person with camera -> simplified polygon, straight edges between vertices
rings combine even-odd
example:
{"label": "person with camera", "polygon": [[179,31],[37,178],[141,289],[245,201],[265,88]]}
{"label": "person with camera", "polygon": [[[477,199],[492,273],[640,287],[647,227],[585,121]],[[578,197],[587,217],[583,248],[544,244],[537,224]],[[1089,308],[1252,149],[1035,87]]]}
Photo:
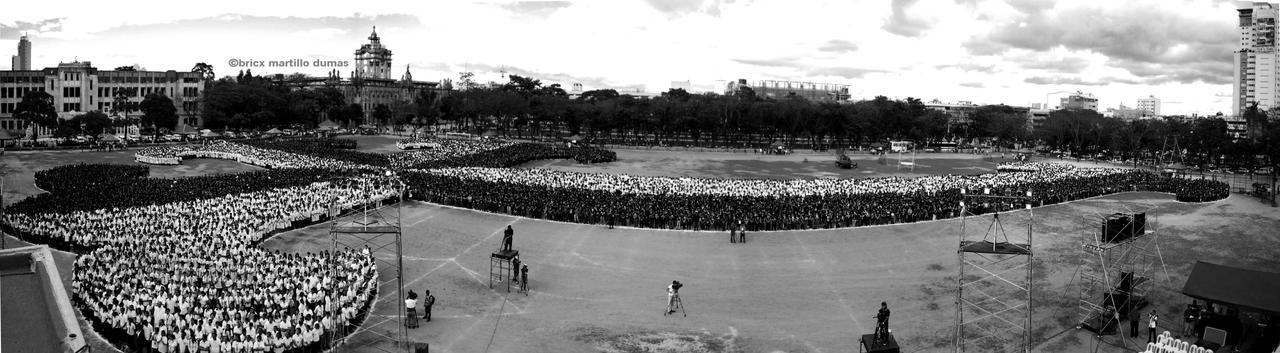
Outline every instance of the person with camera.
{"label": "person with camera", "polygon": [[668,305],[666,314],[670,314],[675,313],[675,302],[678,300],[679,294],[678,292],[682,286],[682,285],[679,281],[673,280],[672,284],[668,286]]}

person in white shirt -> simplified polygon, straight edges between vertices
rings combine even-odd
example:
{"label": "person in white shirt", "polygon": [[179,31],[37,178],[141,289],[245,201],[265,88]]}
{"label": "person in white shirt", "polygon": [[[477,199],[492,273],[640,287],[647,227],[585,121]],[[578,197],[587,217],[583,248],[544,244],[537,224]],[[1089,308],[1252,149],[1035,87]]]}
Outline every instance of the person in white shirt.
{"label": "person in white shirt", "polygon": [[418,296],[416,292],[410,290],[405,301],[406,311],[406,326],[409,328],[418,328],[418,318],[416,312],[417,298]]}

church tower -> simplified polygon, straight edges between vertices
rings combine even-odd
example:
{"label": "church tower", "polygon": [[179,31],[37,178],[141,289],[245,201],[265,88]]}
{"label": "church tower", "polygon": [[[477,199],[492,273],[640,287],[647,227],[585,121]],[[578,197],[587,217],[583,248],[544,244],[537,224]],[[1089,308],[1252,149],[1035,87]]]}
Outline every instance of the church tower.
{"label": "church tower", "polygon": [[379,79],[390,79],[391,61],[392,52],[381,44],[375,26],[372,33],[368,38],[370,42],[362,45],[359,49],[355,51],[355,71],[352,75],[360,78]]}

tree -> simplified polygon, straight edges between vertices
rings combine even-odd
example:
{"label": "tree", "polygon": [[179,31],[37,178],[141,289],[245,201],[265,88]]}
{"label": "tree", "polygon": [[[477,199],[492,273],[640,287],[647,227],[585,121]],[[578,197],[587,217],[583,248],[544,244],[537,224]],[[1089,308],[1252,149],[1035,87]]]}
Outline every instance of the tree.
{"label": "tree", "polygon": [[146,96],[139,106],[140,110],[143,112],[142,123],[151,126],[154,134],[158,140],[161,128],[174,129],[178,121],[177,110],[171,99],[162,94],[157,93],[153,93]]}
{"label": "tree", "polygon": [[83,133],[91,136],[96,137],[104,133],[107,129],[111,127],[112,123],[111,119],[105,114],[99,111],[95,110],[77,116],[73,119],[82,127]]}
{"label": "tree", "polygon": [[213,66],[203,62],[200,62],[195,64],[191,70],[191,72],[196,72],[201,73],[205,80],[205,88],[207,88],[211,85],[215,78],[215,74]]}
{"label": "tree", "polygon": [[133,125],[138,123],[129,117],[129,113],[138,110],[137,103],[130,101],[130,98],[136,95],[138,87],[121,87],[112,89],[115,90],[112,98],[113,102],[111,108],[113,114],[121,117],[119,125],[124,126]]}
{"label": "tree", "polygon": [[37,138],[37,126],[55,128],[58,122],[57,113],[53,105],[54,97],[43,91],[30,91],[24,95],[22,99],[15,107],[13,117],[26,122],[26,125],[30,127],[32,132],[31,137],[33,144]]}
{"label": "tree", "polygon": [[412,122],[418,129],[425,125],[435,125],[442,114],[440,106],[442,102],[440,95],[435,90],[429,89],[423,89],[418,91],[414,98],[415,118]]}
{"label": "tree", "polygon": [[478,85],[474,80],[474,73],[470,72],[460,72],[459,75],[459,79],[458,86],[460,90],[469,90],[474,88]]}
{"label": "tree", "polygon": [[127,71],[132,72],[137,71],[137,68],[133,66],[121,66],[115,68],[114,71]]}
{"label": "tree", "polygon": [[362,106],[358,104],[353,103],[348,105],[343,110],[339,120],[337,121],[345,124],[349,124],[355,122],[362,122],[364,115],[364,111]]}
{"label": "tree", "polygon": [[378,124],[385,125],[391,123],[392,113],[391,109],[387,105],[383,104],[377,104],[374,109],[372,116]]}

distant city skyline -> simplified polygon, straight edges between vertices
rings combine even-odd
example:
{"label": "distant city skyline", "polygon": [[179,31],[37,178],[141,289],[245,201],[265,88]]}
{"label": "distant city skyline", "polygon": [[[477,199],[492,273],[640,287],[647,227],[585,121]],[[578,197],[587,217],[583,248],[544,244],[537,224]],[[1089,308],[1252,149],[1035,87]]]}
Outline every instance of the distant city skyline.
{"label": "distant city skyline", "polygon": [[[236,74],[242,67],[229,67],[229,61],[352,61],[352,51],[377,25],[383,44],[394,52],[392,73],[398,77],[407,65],[417,80],[457,79],[459,71],[474,71],[480,81],[499,81],[501,72],[535,77],[547,83],[582,83],[585,88],[644,86],[648,91],[665,91],[675,81],[687,81],[694,91],[722,92],[726,83],[736,79],[808,81],[849,85],[853,100],[877,96],[1011,105],[1054,104],[1067,92],[1082,91],[1097,96],[1099,107],[1133,106],[1141,98],[1155,96],[1164,101],[1163,115],[1232,113],[1232,55],[1239,45],[1235,3],[1221,0],[1127,1],[964,0],[926,1],[625,0],[613,2],[535,1],[429,2],[418,4],[359,3],[359,13],[349,13],[350,3],[323,2],[304,5],[232,1],[194,11],[160,3],[136,5],[147,8],[147,15],[101,2],[61,8],[25,2],[11,5],[0,16],[0,55],[16,56],[18,39],[25,32],[33,44],[31,68],[37,70],[77,59],[93,61],[100,69],[137,65],[152,70],[188,70],[197,62],[211,63],[219,77]],[[356,67],[251,67],[255,75],[300,72],[320,77],[335,69],[348,78]]]}

